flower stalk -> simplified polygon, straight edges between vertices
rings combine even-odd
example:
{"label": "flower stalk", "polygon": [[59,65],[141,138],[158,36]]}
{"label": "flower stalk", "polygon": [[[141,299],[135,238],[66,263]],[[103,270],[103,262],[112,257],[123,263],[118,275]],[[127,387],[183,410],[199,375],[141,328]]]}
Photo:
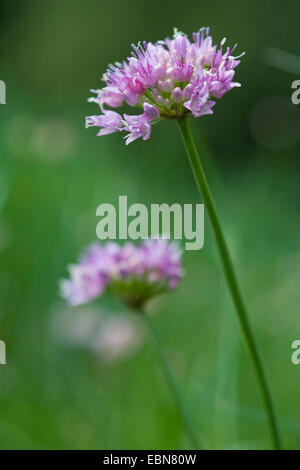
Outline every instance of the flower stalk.
{"label": "flower stalk", "polygon": [[185,427],[187,435],[188,435],[193,449],[200,449],[200,447],[197,436],[192,423],[186,409],[183,399],[170,369],[163,350],[160,339],[158,335],[151,319],[147,314],[142,312],[143,317],[151,334],[157,352],[158,358],[160,362],[161,368],[169,388],[173,396]]}
{"label": "flower stalk", "polygon": [[197,186],[202,194],[203,199],[209,214],[210,219],[216,239],[224,270],[227,283],[235,306],[240,323],[253,363],[263,399],[266,413],[268,420],[272,441],[275,449],[281,449],[281,444],[278,426],[273,406],[269,389],[262,364],[249,322],[244,303],[226,242],[211,191],[191,132],[187,117],[177,121],[180,129],[183,140],[189,159]]}

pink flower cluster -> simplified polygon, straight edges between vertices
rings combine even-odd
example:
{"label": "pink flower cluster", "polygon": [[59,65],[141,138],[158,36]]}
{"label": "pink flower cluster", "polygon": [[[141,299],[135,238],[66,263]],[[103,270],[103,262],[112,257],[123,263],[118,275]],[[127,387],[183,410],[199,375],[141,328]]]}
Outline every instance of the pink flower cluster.
{"label": "pink flower cluster", "polygon": [[131,306],[140,306],[147,300],[155,295],[176,288],[183,275],[183,270],[181,266],[181,251],[175,243],[162,239],[154,240],[150,239],[137,246],[129,242],[122,246],[113,242],[109,242],[105,245],[95,244],[87,249],[79,264],[69,265],[70,279],[61,281],[61,294],[73,306],[83,304],[101,295],[108,288]]}
{"label": "pink flower cluster", "polygon": [[[209,28],[203,28],[198,32],[193,34],[192,43],[186,35],[176,30],[172,39],[167,38],[154,44],[145,42],[133,47],[132,56],[121,63],[116,63],[110,66],[103,77],[106,86],[100,90],[91,90],[97,95],[88,101],[97,103],[100,107],[102,115],[86,117],[86,126],[96,126],[102,128],[97,135],[101,136],[119,131],[124,131],[128,133],[125,137],[128,144],[141,136],[145,140],[150,139],[152,123],[167,118],[180,119],[190,113],[195,117],[213,113],[212,108],[215,104],[214,98],[221,98],[224,94],[240,84],[233,81],[236,66],[240,63],[239,59],[243,54],[237,57],[232,56],[236,46],[222,50],[226,39],[223,39],[219,48],[212,43],[212,38],[209,34]],[[142,109],[142,114],[136,115],[121,115],[115,111],[105,109],[105,105],[116,108],[124,104]]]}

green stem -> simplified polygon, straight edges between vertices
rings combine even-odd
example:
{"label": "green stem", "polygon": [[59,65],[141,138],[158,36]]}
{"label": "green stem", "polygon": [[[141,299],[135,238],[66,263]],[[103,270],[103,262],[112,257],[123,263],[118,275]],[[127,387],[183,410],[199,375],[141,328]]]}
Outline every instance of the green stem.
{"label": "green stem", "polygon": [[150,318],[147,314],[143,313],[143,317],[146,323],[151,334],[156,347],[157,352],[166,381],[175,400],[180,414],[193,447],[193,449],[200,449],[198,439],[192,424],[185,408],[184,402],[182,398],[173,376],[171,372],[164,354],[160,340],[153,323]]}
{"label": "green stem", "polygon": [[280,449],[281,447],[278,427],[268,385],[266,379],[262,364],[256,345],[248,320],[246,311],[231,259],[229,252],[221,226],[215,204],[194,142],[188,122],[187,118],[178,121],[184,143],[197,185],[203,197],[204,202],[208,211],[210,219],[214,232],[222,261],[226,279],[239,319],[243,333],[251,355],[264,402],[266,413],[268,420],[272,439],[275,449]]}

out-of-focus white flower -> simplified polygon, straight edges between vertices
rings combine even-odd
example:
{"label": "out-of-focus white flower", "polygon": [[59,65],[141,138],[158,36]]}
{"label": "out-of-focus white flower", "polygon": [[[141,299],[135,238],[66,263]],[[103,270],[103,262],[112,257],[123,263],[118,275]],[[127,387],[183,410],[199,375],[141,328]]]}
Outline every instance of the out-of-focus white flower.
{"label": "out-of-focus white flower", "polygon": [[122,314],[118,315],[114,314],[106,317],[96,334],[92,346],[94,350],[101,358],[105,362],[110,362],[123,359],[132,356],[138,349],[141,345],[143,337],[143,333],[140,325],[135,316],[135,319],[132,315]]}
{"label": "out-of-focus white flower", "polygon": [[144,331],[139,317],[133,314],[121,313],[112,313],[103,308],[83,307],[77,307],[75,310],[70,307],[61,308],[60,306],[54,308],[54,312],[51,320],[53,333],[56,339],[67,346],[84,348],[91,351],[99,360],[105,363],[109,363],[126,359],[133,356],[142,344],[144,337]]}

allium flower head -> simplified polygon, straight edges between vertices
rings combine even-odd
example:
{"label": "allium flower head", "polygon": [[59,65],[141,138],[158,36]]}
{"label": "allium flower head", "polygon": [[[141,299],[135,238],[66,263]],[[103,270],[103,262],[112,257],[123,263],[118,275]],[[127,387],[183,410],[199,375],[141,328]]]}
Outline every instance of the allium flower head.
{"label": "allium flower head", "polygon": [[[191,113],[195,117],[213,113],[214,99],[219,99],[227,92],[241,84],[233,81],[236,66],[240,63],[239,59],[242,55],[236,57],[232,56],[236,46],[232,48],[228,47],[223,50],[226,39],[221,40],[220,48],[212,44],[212,38],[209,34],[209,28],[203,28],[198,32],[193,34],[193,42],[185,34],[176,30],[172,39],[167,38],[154,44],[145,42],[133,46],[131,56],[121,63],[111,64],[103,77],[106,86],[98,90],[91,90],[97,95],[88,100],[98,104],[103,114],[86,118],[86,126],[96,126],[102,128],[97,135],[104,135],[119,131],[126,131],[126,145],[140,137],[146,140],[151,137],[152,123],[168,118],[180,119]],[[124,114],[123,118],[118,112],[106,110],[105,105],[115,109],[126,103],[128,106],[140,108],[143,113],[135,115]]]}
{"label": "allium flower head", "polygon": [[129,242],[121,246],[116,243],[110,242],[105,245],[97,244],[92,245],[84,254],[78,264],[69,266],[70,280],[61,280],[61,294],[72,306],[83,304],[101,295],[105,290],[109,290],[115,294],[132,307],[139,308],[149,299],[154,296],[175,289],[183,276],[183,270],[181,264],[181,252],[176,243],[161,239],[148,240],[137,246]]}

